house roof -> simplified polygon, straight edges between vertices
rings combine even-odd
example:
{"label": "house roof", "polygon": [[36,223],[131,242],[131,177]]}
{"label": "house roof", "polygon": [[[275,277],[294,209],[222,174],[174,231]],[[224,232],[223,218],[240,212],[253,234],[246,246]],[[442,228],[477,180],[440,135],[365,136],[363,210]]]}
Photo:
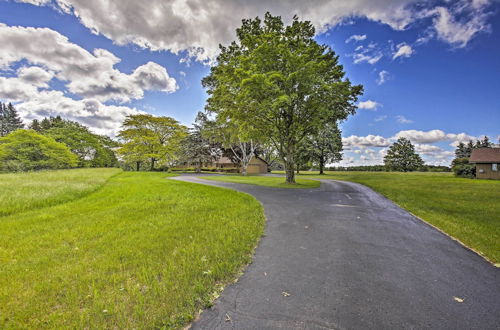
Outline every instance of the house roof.
{"label": "house roof", "polygon": [[472,150],[471,156],[469,160],[470,163],[500,163],[500,148],[477,148]]}
{"label": "house roof", "polygon": [[233,164],[233,163],[230,158],[222,156],[223,157],[221,157],[215,161],[215,163],[220,164]]}

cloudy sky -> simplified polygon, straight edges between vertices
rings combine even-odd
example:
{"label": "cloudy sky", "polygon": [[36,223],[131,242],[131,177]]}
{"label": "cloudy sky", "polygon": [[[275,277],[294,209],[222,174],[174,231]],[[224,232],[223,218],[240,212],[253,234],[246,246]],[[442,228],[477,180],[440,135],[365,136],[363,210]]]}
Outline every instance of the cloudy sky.
{"label": "cloudy sky", "polygon": [[235,39],[234,32],[244,18],[262,16],[267,10],[289,22],[294,14],[313,22],[317,29],[317,41],[330,45],[339,55],[349,78],[355,83],[365,85],[365,93],[360,100],[357,114],[342,124],[345,151],[342,165],[380,164],[389,144],[402,135],[411,139],[425,160],[432,164],[450,164],[455,143],[487,135],[496,140],[500,137],[500,0],[310,0],[253,1],[239,0],[24,0],[12,1],[0,0],[0,101],[15,103],[25,122],[38,118],[57,115],[84,123],[99,133],[113,136],[126,115],[141,112],[172,116],[188,126],[193,120],[196,112],[203,109],[206,95],[200,84],[216,57],[219,43],[226,44]]}

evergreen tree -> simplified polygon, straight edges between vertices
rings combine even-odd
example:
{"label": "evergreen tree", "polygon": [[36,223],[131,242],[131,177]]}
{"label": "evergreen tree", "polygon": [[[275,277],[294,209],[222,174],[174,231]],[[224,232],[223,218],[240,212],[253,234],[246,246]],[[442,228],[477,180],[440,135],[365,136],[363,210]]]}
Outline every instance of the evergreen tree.
{"label": "evergreen tree", "polygon": [[42,129],[40,122],[36,119],[34,119],[30,124],[28,127],[30,129],[34,130],[41,133]]}
{"label": "evergreen tree", "polygon": [[388,170],[399,171],[407,172],[417,170],[425,165],[420,156],[416,153],[413,145],[408,139],[404,138],[399,138],[389,149],[387,154],[384,158],[384,164]]}
{"label": "evergreen tree", "polygon": [[5,136],[10,133],[18,129],[22,129],[24,127],[23,123],[13,105],[10,102],[8,105],[0,102],[0,136]]}

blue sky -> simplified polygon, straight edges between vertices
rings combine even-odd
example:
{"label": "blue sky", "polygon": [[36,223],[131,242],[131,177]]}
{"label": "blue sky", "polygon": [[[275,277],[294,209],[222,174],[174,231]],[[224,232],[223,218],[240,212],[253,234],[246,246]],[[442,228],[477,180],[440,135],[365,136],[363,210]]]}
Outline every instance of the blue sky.
{"label": "blue sky", "polygon": [[129,0],[38,0],[0,1],[0,100],[14,102],[25,121],[50,115],[57,115],[82,122],[98,133],[114,135],[126,115],[143,111],[158,115],[172,116],[188,126],[192,122],[197,112],[203,109],[206,97],[199,80],[207,74],[217,52],[217,45],[234,40],[234,31],[243,18],[261,16],[268,10],[289,20],[294,12],[301,18],[311,20],[318,30],[317,41],[329,45],[337,52],[350,80],[365,86],[365,94],[361,97],[357,114],[342,124],[345,151],[342,165],[380,164],[388,145],[400,136],[411,138],[426,161],[433,164],[450,164],[454,143],[487,135],[497,141],[500,135],[500,2],[491,0],[427,1],[404,0],[316,1],[306,2],[298,0],[267,2],[181,0],[140,2]]}

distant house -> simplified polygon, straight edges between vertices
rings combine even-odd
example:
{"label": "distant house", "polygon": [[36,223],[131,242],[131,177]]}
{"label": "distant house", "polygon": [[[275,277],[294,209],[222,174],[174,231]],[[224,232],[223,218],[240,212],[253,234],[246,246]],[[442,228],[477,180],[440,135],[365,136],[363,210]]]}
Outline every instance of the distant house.
{"label": "distant house", "polygon": [[[216,160],[212,162],[208,162],[202,163],[202,168],[209,169],[215,169],[220,171],[235,172],[241,172],[242,169],[236,164],[232,162],[230,158],[226,157],[221,157]],[[264,174],[268,172],[268,163],[264,160],[258,156],[254,156],[250,161],[247,168],[247,174]],[[196,167],[198,164],[195,162],[188,163],[186,162],[175,167],[179,168],[183,168]]]}
{"label": "distant house", "polygon": [[482,179],[500,179],[500,148],[495,147],[493,148],[481,148],[473,149],[469,162],[476,165],[476,177]]}

